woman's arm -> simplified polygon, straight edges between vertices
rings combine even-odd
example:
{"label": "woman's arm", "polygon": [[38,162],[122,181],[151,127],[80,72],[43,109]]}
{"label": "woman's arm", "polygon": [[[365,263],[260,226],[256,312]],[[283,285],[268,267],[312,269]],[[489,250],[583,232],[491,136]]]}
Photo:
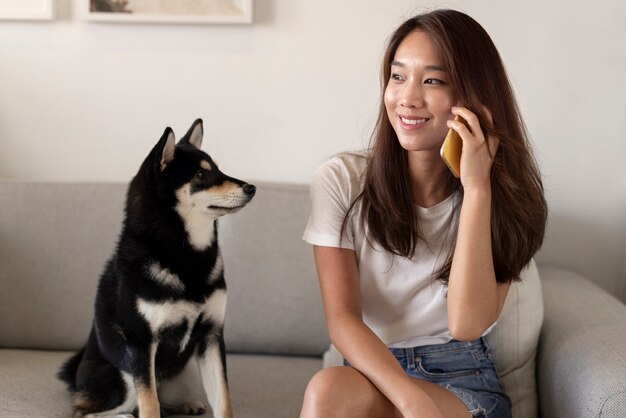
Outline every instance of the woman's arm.
{"label": "woman's arm", "polygon": [[449,281],[447,306],[448,310],[448,325],[453,338],[464,341],[469,341],[480,337],[499,317],[509,289],[509,283],[497,283],[493,264],[490,221],[491,215],[491,192],[487,190],[466,190],[462,205],[456,246]]}
{"label": "woman's arm", "polygon": [[[498,141],[494,138],[485,138],[476,116],[466,108],[452,108],[453,113],[461,115],[470,125],[471,132],[461,122],[450,121],[449,126],[457,131],[463,139],[463,148],[461,166],[461,180],[464,187],[464,196],[461,209],[457,239],[450,275],[448,291],[448,321],[450,332],[456,340],[472,340],[480,337],[498,318],[504,304],[510,284],[496,282],[491,243],[491,190],[490,175],[493,157],[497,151]],[[486,140],[490,140],[491,156],[487,148]]]}
{"label": "woman's arm", "polygon": [[[357,370],[370,380],[384,396],[388,398],[406,417],[413,416],[409,411],[413,411],[416,404],[421,405],[424,416],[434,417],[441,416],[432,399],[419,389],[404,372],[390,351],[362,320],[358,271],[355,255],[352,250],[338,248],[315,246],[314,252],[328,329],[331,341],[351,364]],[[429,405],[430,412],[423,409],[424,405]]]}

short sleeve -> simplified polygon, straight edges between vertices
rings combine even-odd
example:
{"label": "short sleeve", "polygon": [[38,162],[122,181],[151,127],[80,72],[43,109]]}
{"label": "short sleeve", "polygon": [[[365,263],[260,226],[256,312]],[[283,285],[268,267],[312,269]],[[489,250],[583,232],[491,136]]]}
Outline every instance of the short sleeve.
{"label": "short sleeve", "polygon": [[303,237],[306,242],[313,245],[342,248],[354,250],[354,238],[352,222],[348,220],[343,236],[341,234],[343,223],[351,203],[354,182],[350,172],[342,162],[341,157],[335,157],[318,168],[313,177],[310,188],[310,216]]}

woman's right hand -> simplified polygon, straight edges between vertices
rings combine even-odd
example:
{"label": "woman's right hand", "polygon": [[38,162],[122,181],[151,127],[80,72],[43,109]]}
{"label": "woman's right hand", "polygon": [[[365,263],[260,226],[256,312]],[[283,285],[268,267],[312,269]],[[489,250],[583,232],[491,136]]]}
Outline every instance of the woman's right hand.
{"label": "woman's right hand", "polygon": [[[494,159],[498,149],[499,142],[498,138],[485,135],[476,114],[464,107],[453,107],[451,111],[455,115],[461,116],[468,124],[470,128],[460,121],[452,120],[448,120],[448,127],[455,130],[459,135],[463,141],[461,157],[461,182],[465,190],[479,189],[486,190],[490,190],[490,174]],[[491,112],[486,108],[483,109],[487,116],[491,121]]]}

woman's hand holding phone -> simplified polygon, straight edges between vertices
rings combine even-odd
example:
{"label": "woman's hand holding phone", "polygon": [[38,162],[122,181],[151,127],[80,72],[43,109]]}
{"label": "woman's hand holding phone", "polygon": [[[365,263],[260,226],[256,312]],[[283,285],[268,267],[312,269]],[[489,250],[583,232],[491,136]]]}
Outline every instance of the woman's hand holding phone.
{"label": "woman's hand holding phone", "polygon": [[[462,140],[458,133],[454,129],[450,128],[445,138],[439,154],[455,177],[460,178],[461,168],[460,170],[462,147]],[[454,120],[459,122],[466,123],[461,117],[457,115]]]}
{"label": "woman's hand holding phone", "polygon": [[[447,123],[450,130],[442,147],[441,154],[455,176],[460,177],[464,189],[483,188],[488,187],[490,190],[490,173],[494,158],[498,148],[499,140],[493,137],[485,137],[477,116],[466,107],[452,107],[452,113],[456,116],[454,120],[449,120]],[[461,143],[458,152],[455,151],[455,140],[457,145],[460,137]],[[486,116],[491,119],[491,113],[485,108]],[[459,158],[456,164],[455,158]],[[489,147],[486,146],[489,141]]]}

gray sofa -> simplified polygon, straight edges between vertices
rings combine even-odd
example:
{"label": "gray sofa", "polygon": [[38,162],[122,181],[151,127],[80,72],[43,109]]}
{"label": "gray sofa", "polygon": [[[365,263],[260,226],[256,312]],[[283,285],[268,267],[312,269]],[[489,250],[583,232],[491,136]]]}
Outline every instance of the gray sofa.
{"label": "gray sofa", "polygon": [[[114,248],[122,219],[125,184],[53,184],[0,180],[0,417],[70,417],[70,400],[64,385],[53,377],[61,363],[85,341],[92,317],[94,293],[101,269]],[[329,345],[311,250],[300,238],[308,215],[308,187],[303,185],[257,184],[259,192],[251,204],[238,214],[222,219],[219,228],[229,296],[225,330],[229,379],[236,418],[297,418],[308,379],[322,367],[322,356]],[[626,417],[626,306],[585,278],[565,269],[540,265],[541,282],[532,278],[511,293],[503,316],[490,339],[498,357],[499,348],[510,357],[502,360],[505,385],[516,400],[515,417],[536,417],[538,408],[544,418]],[[521,348],[520,337],[531,343],[531,350]],[[534,400],[538,391],[538,405]]]}

